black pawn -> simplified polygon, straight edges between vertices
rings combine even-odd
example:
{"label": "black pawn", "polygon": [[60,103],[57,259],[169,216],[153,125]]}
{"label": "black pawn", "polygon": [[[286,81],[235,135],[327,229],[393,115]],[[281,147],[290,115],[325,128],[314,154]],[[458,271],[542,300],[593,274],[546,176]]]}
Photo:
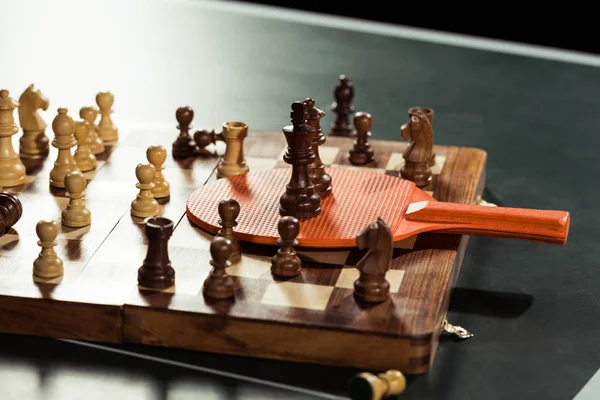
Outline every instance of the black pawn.
{"label": "black pawn", "polygon": [[148,240],[147,254],[142,266],[138,270],[138,284],[143,287],[154,289],[164,289],[172,286],[175,282],[175,272],[171,265],[168,253],[168,241],[172,235],[174,226],[173,221],[163,217],[149,217],[144,220],[145,228],[145,233]]}
{"label": "black pawn", "polygon": [[356,140],[353,148],[349,153],[349,159],[352,164],[357,165],[364,165],[373,161],[374,152],[368,140],[371,135],[370,130],[372,126],[372,118],[370,114],[365,112],[356,112],[353,122],[356,130]]}
{"label": "black pawn", "polygon": [[227,274],[226,269],[232,265],[229,260],[232,250],[232,244],[230,240],[221,236],[215,236],[211,242],[210,251],[212,258],[210,263],[213,267],[209,275],[204,282],[203,287],[203,294],[207,297],[220,300],[229,298],[234,296],[235,284],[231,276]]}
{"label": "black pawn", "polygon": [[188,107],[179,107],[176,112],[176,117],[178,124],[177,128],[181,131],[172,146],[172,153],[174,158],[179,159],[191,157],[195,155],[197,148],[193,140],[190,135],[191,123],[194,116],[194,112],[192,108]]}
{"label": "black pawn", "polygon": [[22,204],[17,196],[13,194],[5,192],[0,192],[0,236],[4,235],[8,230],[18,222],[22,215],[23,209]]}
{"label": "black pawn", "polygon": [[300,230],[299,220],[292,216],[286,216],[281,218],[278,224],[278,229],[280,237],[278,241],[280,248],[277,253],[272,259],[272,264],[271,271],[273,276],[285,278],[295,277],[301,273],[301,261],[296,252],[294,247],[298,245],[297,237]]}
{"label": "black pawn", "polygon": [[334,90],[334,96],[335,100],[332,105],[332,111],[336,114],[336,118],[331,128],[329,135],[336,136],[343,136],[348,137],[352,135],[352,130],[349,121],[350,114],[354,112],[355,108],[353,104],[354,90],[352,83],[349,78],[342,74]]}
{"label": "black pawn", "polygon": [[235,199],[228,199],[220,201],[218,208],[218,212],[220,217],[219,224],[222,226],[218,233],[219,236],[223,236],[231,241],[232,251],[229,261],[232,263],[238,263],[241,259],[241,251],[239,242],[234,233],[233,229],[237,224],[236,220],[240,212],[240,205]]}

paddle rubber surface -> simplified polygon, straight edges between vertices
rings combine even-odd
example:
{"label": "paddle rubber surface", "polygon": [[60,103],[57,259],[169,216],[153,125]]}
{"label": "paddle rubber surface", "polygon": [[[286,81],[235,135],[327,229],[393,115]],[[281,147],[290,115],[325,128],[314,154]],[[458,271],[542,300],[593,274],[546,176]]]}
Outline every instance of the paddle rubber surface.
{"label": "paddle rubber surface", "polygon": [[[341,169],[326,169],[332,178],[332,194],[321,202],[322,211],[318,217],[300,219],[300,232],[297,238],[300,246],[313,247],[355,247],[357,233],[380,216],[395,233],[412,198],[415,187],[412,182],[396,177],[367,170]],[[276,245],[279,238],[277,227],[280,218],[279,207],[279,199],[284,192],[291,175],[291,168],[279,168],[254,172],[239,176],[217,180],[198,189],[188,198],[186,209],[187,215],[194,224],[214,234],[220,229],[218,210],[218,205],[221,200],[232,198],[240,203],[240,213],[237,219],[237,225],[234,229],[239,240],[256,243]]]}

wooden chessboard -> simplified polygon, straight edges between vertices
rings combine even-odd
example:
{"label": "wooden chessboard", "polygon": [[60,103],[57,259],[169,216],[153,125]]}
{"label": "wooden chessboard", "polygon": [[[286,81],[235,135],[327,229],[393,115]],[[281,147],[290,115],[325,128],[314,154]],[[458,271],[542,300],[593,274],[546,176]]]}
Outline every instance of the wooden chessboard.
{"label": "wooden chessboard", "polygon": [[[425,373],[433,361],[452,289],[459,273],[468,238],[458,235],[426,233],[396,244],[392,269],[387,276],[393,292],[390,301],[375,305],[360,305],[353,297],[352,285],[358,274],[355,265],[362,253],[355,249],[297,249],[303,261],[303,274],[286,282],[275,282],[270,275],[270,260],[277,247],[242,243],[243,260],[228,269],[238,283],[235,299],[220,301],[205,299],[201,291],[203,281],[211,269],[209,247],[212,235],[192,225],[185,214],[185,202],[196,188],[216,179],[217,155],[176,161],[169,155],[164,173],[171,186],[171,197],[161,205],[161,215],[173,220],[176,226],[169,243],[169,255],[176,273],[176,287],[163,291],[141,291],[137,285],[137,272],[146,254],[147,243],[141,221],[131,217],[129,207],[136,194],[135,165],[146,162],[145,152],[148,145],[161,144],[170,152],[177,130],[143,129],[127,131],[121,129],[119,143],[100,156],[97,169],[85,175],[89,178],[85,201],[92,214],[92,225],[81,229],[61,228],[56,249],[66,265],[64,277],[48,282],[35,282],[32,276],[32,264],[39,251],[34,227],[40,219],[54,219],[60,223],[60,213],[68,201],[64,193],[50,188],[48,175],[56,156],[54,147],[46,160],[26,161],[28,176],[26,185],[8,190],[19,195],[24,210],[22,218],[0,241],[0,332],[114,343],[133,343],[292,361],[379,370],[398,369],[406,373]],[[485,181],[486,153],[478,149],[437,146],[433,183],[425,189],[440,201],[475,203],[480,201]],[[290,166],[281,160],[286,141],[280,132],[251,131],[245,143],[245,156],[251,171]],[[398,175],[406,143],[371,140],[377,163],[366,167],[382,173]],[[348,154],[353,139],[329,137],[320,150],[321,157],[328,168],[358,168],[349,165]],[[220,142],[214,151],[221,155],[224,149]]]}

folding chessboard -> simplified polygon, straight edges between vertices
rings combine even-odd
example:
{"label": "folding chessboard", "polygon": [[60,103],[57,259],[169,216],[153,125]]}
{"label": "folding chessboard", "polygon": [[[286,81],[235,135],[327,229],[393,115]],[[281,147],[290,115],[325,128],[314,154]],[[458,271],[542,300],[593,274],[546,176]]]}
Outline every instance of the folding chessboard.
{"label": "folding chessboard", "polygon": [[[238,355],[377,370],[398,369],[406,373],[425,373],[433,361],[452,289],[459,273],[468,238],[460,235],[426,233],[397,243],[388,277],[393,295],[388,302],[372,305],[359,304],[353,297],[353,282],[359,276],[355,264],[364,253],[355,248],[297,249],[303,261],[301,276],[282,282],[274,281],[270,273],[270,260],[277,250],[276,246],[242,243],[242,260],[227,270],[235,278],[237,287],[234,299],[217,301],[203,298],[201,287],[211,268],[209,246],[212,235],[193,225],[185,215],[185,203],[195,189],[216,179],[216,166],[224,148],[220,144],[213,149],[216,155],[179,160],[168,157],[164,174],[171,186],[171,197],[161,203],[161,215],[173,220],[176,226],[169,243],[169,255],[176,274],[176,287],[162,291],[140,290],[137,285],[137,270],[142,264],[147,248],[142,221],[131,217],[129,207],[136,194],[135,165],[146,162],[145,151],[149,145],[160,144],[169,150],[177,132],[159,129],[122,131],[119,143],[100,156],[97,169],[89,173],[85,201],[92,214],[92,225],[78,230],[61,226],[56,249],[66,265],[62,278],[38,283],[32,277],[32,264],[39,251],[34,227],[40,219],[54,219],[60,223],[60,214],[68,201],[64,192],[50,188],[48,175],[56,156],[54,147],[46,160],[27,160],[28,181],[24,186],[6,190],[18,194],[24,210],[21,220],[0,239],[0,332],[114,343],[132,343]],[[486,153],[477,149],[435,145],[436,162],[432,184],[425,189],[441,202],[477,203],[484,188]],[[403,161],[401,154],[407,143],[371,140],[377,162],[364,167],[351,166],[347,157],[354,140],[329,136],[319,152],[327,168],[370,168],[382,174],[398,175]],[[290,168],[282,159],[286,141],[281,132],[251,131],[245,142],[245,156],[251,171],[266,170],[278,167]]]}

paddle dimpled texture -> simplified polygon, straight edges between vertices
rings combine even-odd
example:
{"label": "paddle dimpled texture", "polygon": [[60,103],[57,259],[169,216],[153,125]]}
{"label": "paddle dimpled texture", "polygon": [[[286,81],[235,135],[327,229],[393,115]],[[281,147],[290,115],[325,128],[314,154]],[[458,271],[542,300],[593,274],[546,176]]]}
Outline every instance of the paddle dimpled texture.
{"label": "paddle dimpled texture", "polygon": [[[410,181],[368,170],[332,168],[326,171],[331,175],[333,184],[332,194],[321,202],[322,212],[318,217],[300,219],[300,232],[297,238],[300,246],[327,248],[356,246],[356,234],[380,217],[390,227],[392,232],[396,231],[405,213],[413,195],[416,186]],[[238,240],[262,244],[276,245],[279,238],[278,223],[281,217],[279,210],[279,201],[291,177],[291,168],[270,169],[233,177],[220,179],[195,190],[188,200],[186,206],[186,213],[191,222],[211,233],[216,234],[220,228],[219,222],[218,205],[221,200],[232,198],[240,203],[240,211],[234,231]]]}

